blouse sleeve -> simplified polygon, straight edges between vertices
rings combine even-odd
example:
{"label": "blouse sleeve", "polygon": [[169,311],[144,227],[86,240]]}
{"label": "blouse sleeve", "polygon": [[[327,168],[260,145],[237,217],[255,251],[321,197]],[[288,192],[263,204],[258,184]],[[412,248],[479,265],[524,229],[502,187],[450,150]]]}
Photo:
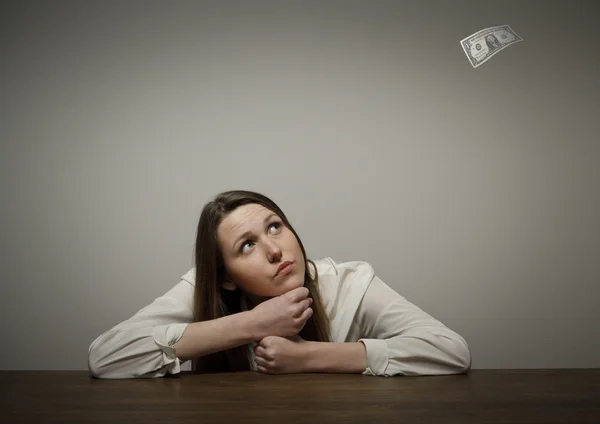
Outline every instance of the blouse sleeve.
{"label": "blouse sleeve", "polygon": [[355,316],[355,324],[359,326],[363,338],[359,339],[365,345],[367,353],[367,368],[362,374],[384,376],[403,375],[407,376],[457,374],[468,372],[471,365],[471,355],[465,339],[401,296],[375,275],[363,298]]}
{"label": "blouse sleeve", "polygon": [[168,374],[180,373],[180,360],[176,357],[173,345],[180,339],[188,325],[193,321],[193,284],[182,280],[162,296],[157,298],[130,318],[120,323],[95,339],[91,344],[88,351],[88,367],[92,377],[114,379],[162,377]]}

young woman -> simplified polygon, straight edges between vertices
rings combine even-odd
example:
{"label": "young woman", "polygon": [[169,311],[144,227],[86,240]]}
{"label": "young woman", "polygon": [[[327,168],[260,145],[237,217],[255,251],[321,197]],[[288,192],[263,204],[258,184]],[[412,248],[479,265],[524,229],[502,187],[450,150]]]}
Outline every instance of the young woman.
{"label": "young woman", "polygon": [[399,295],[376,276],[371,265],[361,261],[338,263],[328,257],[314,261],[308,260],[302,242],[283,212],[272,200],[258,193],[240,190],[221,193],[203,208],[198,224],[195,248],[195,267],[188,271],[173,288],[128,319],[96,338],[89,347],[89,370],[95,378],[116,378],[161,377],[188,369],[197,372],[213,372],[254,371],[271,374],[315,372],[332,373],[361,373],[366,375],[393,376],[437,375],[465,373],[471,368],[471,357],[467,343],[461,336]]}

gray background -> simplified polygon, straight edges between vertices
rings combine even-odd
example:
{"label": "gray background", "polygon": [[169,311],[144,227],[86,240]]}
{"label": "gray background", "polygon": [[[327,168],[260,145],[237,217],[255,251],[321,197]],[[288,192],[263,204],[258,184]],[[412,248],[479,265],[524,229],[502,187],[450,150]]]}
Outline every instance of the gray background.
{"label": "gray background", "polygon": [[[2,2],[0,17],[1,208],[1,368],[8,370],[87,370],[87,349],[93,339],[169,290],[192,265],[196,225],[202,206],[221,190],[248,189],[265,193],[282,207],[302,238],[310,258],[332,257],[337,261],[370,261],[382,281],[465,337],[473,355],[473,368],[532,368],[599,367],[600,195],[598,2],[320,1],[104,2]],[[474,70],[460,47],[460,40],[485,27],[508,24],[525,40],[508,47]]]}

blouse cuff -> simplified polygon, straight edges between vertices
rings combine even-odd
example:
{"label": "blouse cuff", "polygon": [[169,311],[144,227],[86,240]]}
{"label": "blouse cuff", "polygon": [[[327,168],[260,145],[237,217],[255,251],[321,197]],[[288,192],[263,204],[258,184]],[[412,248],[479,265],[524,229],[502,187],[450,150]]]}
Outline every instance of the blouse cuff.
{"label": "blouse cuff", "polygon": [[153,332],[153,336],[155,343],[159,346],[162,351],[163,366],[169,374],[176,374],[181,371],[180,367],[181,361],[176,355],[176,352],[173,346],[178,342],[189,324],[187,323],[173,323],[175,324],[170,324],[154,327]]}
{"label": "blouse cuff", "polygon": [[387,376],[385,372],[387,368],[389,360],[388,353],[388,347],[385,340],[377,339],[360,339],[357,341],[365,343],[367,355],[367,369],[361,374],[366,375],[374,375]]}

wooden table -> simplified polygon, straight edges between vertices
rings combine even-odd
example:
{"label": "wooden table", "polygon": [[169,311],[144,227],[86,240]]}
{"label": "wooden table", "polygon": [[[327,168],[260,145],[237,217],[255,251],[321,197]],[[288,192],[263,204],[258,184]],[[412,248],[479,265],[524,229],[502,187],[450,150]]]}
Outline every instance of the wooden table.
{"label": "wooden table", "polygon": [[109,380],[96,379],[81,371],[0,371],[0,420],[4,423],[170,423],[258,423],[262,424],[325,423],[477,423],[600,423],[600,369],[556,370],[471,370],[467,375],[411,377],[378,377],[355,374],[318,374],[268,375],[251,372],[195,375],[185,371],[176,377],[152,379]]}

